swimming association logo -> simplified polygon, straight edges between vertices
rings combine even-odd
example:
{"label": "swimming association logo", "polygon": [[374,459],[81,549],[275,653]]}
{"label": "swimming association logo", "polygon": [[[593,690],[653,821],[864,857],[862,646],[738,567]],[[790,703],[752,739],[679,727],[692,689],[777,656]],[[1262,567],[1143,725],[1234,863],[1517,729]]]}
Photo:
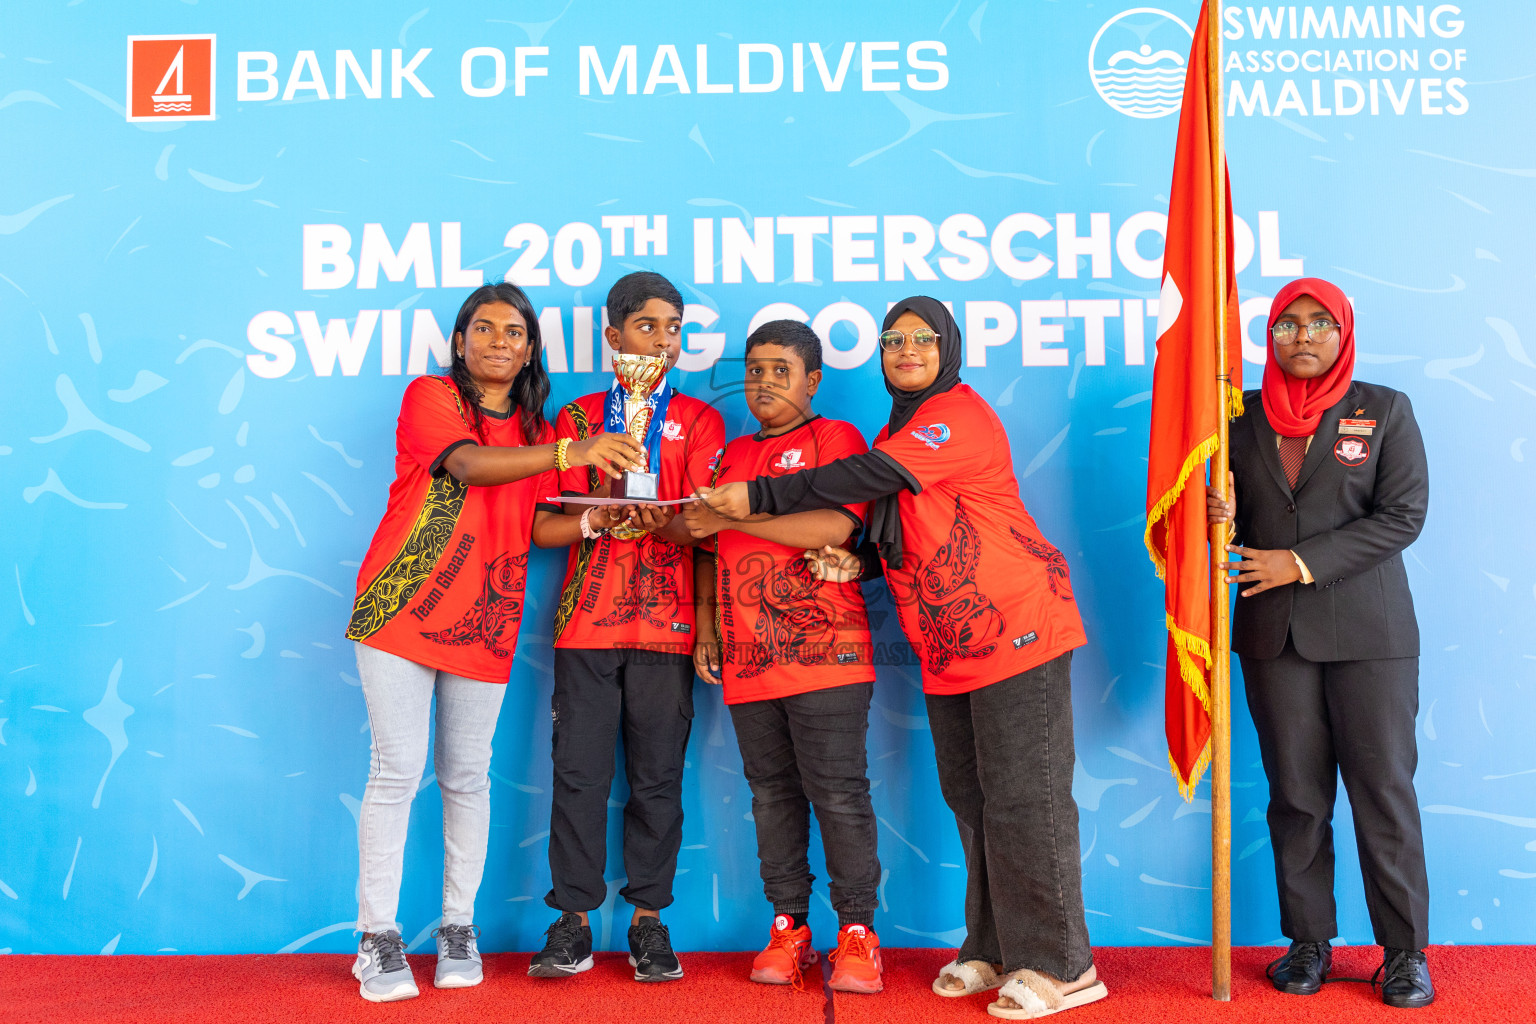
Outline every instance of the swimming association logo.
{"label": "swimming association logo", "polygon": [[1194,37],[1189,25],[1172,13],[1157,8],[1138,7],[1120,13],[1102,25],[1089,48],[1089,70],[1094,87],[1104,101],[1119,112],[1138,119],[1157,119],[1179,111],[1181,105],[1188,52]]}
{"label": "swimming association logo", "polygon": [[131,122],[154,121],[190,121],[215,119],[215,78],[214,73],[215,35],[131,36],[127,38],[127,120]]}
{"label": "swimming association logo", "polygon": [[937,450],[941,445],[949,440],[951,432],[947,425],[942,423],[921,426],[910,431],[911,436],[920,441],[933,450]]}

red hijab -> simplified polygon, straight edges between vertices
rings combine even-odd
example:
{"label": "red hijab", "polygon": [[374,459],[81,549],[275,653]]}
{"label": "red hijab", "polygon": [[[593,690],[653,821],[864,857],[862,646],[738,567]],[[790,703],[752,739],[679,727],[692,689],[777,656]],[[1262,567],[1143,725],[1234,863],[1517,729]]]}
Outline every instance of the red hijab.
{"label": "red hijab", "polygon": [[[1262,384],[1262,403],[1269,422],[1279,435],[1291,437],[1311,436],[1315,432],[1324,413],[1343,398],[1352,382],[1355,359],[1354,318],[1352,306],[1342,291],[1329,282],[1315,278],[1302,278],[1285,285],[1273,299],[1266,329],[1266,361]],[[1287,306],[1301,296],[1311,296],[1327,310],[1339,326],[1339,351],[1337,360],[1329,370],[1318,378],[1302,379],[1291,376],[1277,363],[1268,329],[1274,326]]]}

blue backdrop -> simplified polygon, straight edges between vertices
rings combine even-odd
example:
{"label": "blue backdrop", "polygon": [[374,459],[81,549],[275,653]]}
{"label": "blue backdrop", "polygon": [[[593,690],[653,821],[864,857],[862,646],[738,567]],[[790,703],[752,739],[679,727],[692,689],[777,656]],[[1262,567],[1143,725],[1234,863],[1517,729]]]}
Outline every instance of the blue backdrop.
{"label": "blue backdrop", "polygon": [[[345,626],[358,563],[385,504],[398,400],[410,373],[425,370],[470,282],[513,274],[545,312],[556,403],[604,385],[593,341],[607,284],[634,267],[656,268],[678,283],[691,307],[682,389],[721,404],[733,433],[749,426],[734,386],[748,325],[795,307],[837,352],[817,406],[872,433],[886,414],[870,333],[891,299],[920,290],[952,302],[969,340],[965,378],[996,406],[1008,429],[1026,504],[1070,561],[1090,640],[1074,661],[1083,863],[1091,935],[1098,945],[1209,941],[1209,801],[1181,802],[1165,762],[1161,594],[1141,543],[1155,298],[1179,84],[1198,4],[936,2],[622,5],[573,0],[421,7],[421,2],[85,5],[74,0],[13,11],[0,58],[0,316],[6,361],[0,436],[0,950],[62,952],[344,950],[353,940],[357,812],[370,742]],[[1305,273],[1337,280],[1357,301],[1361,377],[1409,392],[1426,436],[1435,483],[1428,527],[1406,557],[1424,636],[1418,787],[1426,825],[1435,942],[1536,942],[1536,603],[1532,272],[1536,7],[1519,0],[1470,5],[1256,5],[1227,13],[1229,143],[1245,317],[1260,316],[1282,280]],[[491,854],[476,913],[489,949],[532,949],[547,923],[549,629],[564,553],[534,554],[521,643],[496,739]],[[869,742],[884,875],[877,926],[887,944],[953,945],[961,934],[962,852],[939,793],[916,672],[882,669]],[[700,685],[673,935],[682,949],[755,947],[767,923],[739,754],[718,696]],[[1262,770],[1239,688],[1234,749],[1235,941],[1278,940]],[[400,916],[420,946],[439,913],[440,803],[429,776],[416,802]],[[186,41],[178,78],[168,48],[139,48],[130,122],[125,43],[131,35],[213,35],[213,119],[156,121],[153,103],[197,114],[207,43]],[[1341,807],[1338,842],[1343,940],[1370,942],[1347,809]],[[600,942],[622,942],[622,924],[610,901],[599,920]],[[819,932],[833,927],[824,895],[811,916]]]}

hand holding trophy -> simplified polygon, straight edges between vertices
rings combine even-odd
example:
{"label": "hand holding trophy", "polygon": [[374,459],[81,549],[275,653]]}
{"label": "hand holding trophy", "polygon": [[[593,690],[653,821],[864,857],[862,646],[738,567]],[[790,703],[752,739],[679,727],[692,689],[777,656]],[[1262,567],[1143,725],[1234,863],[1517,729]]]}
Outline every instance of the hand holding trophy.
{"label": "hand holding trophy", "polygon": [[[659,454],[659,446],[649,443],[654,419],[658,410],[651,397],[664,380],[668,365],[667,357],[624,353],[618,353],[613,356],[614,373],[625,393],[623,408],[624,430],[641,446],[640,469],[626,471],[613,484],[611,496],[637,502],[656,501],[659,497],[659,464],[652,465],[652,454]],[[625,525],[614,528],[613,535],[619,539],[637,539],[647,531]]]}

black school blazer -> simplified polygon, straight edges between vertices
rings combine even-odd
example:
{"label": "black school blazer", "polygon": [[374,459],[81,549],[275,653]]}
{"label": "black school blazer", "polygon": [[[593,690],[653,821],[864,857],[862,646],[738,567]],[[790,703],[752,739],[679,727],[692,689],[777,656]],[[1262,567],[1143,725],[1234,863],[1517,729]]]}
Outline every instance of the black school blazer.
{"label": "black school blazer", "polygon": [[[1317,662],[1409,657],[1419,655],[1419,632],[1401,552],[1421,533],[1428,505],[1428,467],[1422,439],[1407,396],[1391,388],[1355,381],[1344,398],[1322,417],[1292,492],[1279,459],[1276,433],[1267,420],[1259,390],[1244,393],[1245,413],[1231,424],[1230,451],[1235,482],[1237,542],[1253,548],[1293,550],[1306,564],[1316,583],[1295,583],[1236,599],[1232,648],[1238,655],[1270,659],[1281,654],[1289,630],[1301,657]],[[1339,432],[1341,418],[1376,421],[1368,436]]]}

